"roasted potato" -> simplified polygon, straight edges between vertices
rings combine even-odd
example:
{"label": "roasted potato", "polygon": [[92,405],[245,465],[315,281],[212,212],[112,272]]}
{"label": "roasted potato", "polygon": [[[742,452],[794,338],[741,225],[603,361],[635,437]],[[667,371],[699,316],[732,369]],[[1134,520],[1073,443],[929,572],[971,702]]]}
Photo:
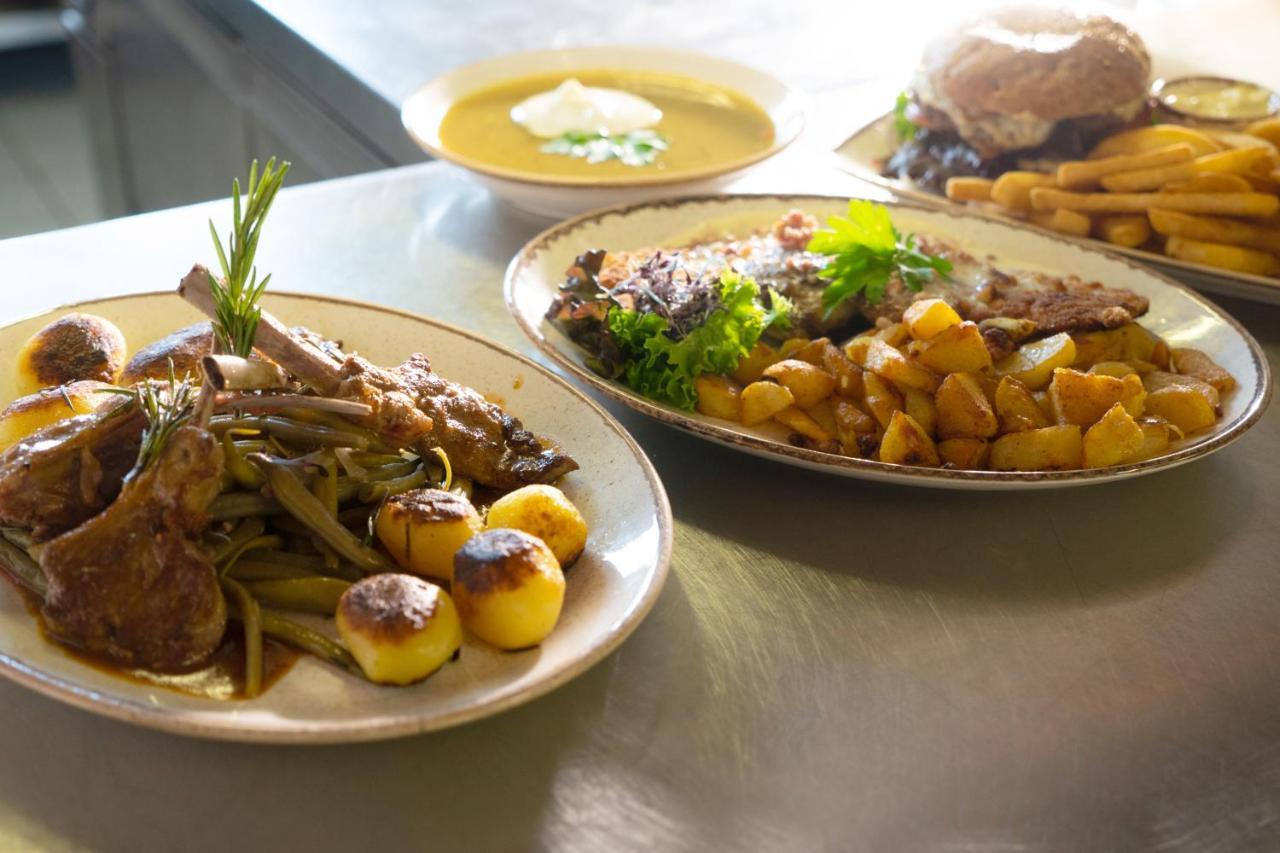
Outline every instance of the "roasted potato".
{"label": "roasted potato", "polygon": [[1116,403],[1086,431],[1082,441],[1084,467],[1089,468],[1109,467],[1135,459],[1142,450],[1145,442],[1143,431],[1121,403]]}
{"label": "roasted potato", "polygon": [[563,568],[575,562],[585,548],[588,535],[587,523],[577,508],[559,488],[549,485],[528,485],[502,496],[490,506],[486,519],[486,529],[504,528],[520,530],[540,538],[551,550]]}
{"label": "roasted potato", "polygon": [[1125,382],[1114,377],[1101,374],[1084,373],[1070,368],[1059,368],[1054,370],[1052,381],[1049,388],[1049,397],[1058,424],[1074,424],[1086,430],[1100,419],[1111,407],[1121,402],[1125,395]]}
{"label": "roasted potato", "polygon": [[980,383],[973,374],[954,373],[947,376],[939,388],[935,397],[937,412],[937,434],[941,439],[958,438],[989,438],[998,432],[998,422],[994,411]]}
{"label": "roasted potato", "polygon": [[794,405],[802,409],[808,408],[831,395],[835,391],[836,381],[832,375],[821,368],[810,363],[796,359],[785,359],[771,365],[764,370],[763,377],[777,382],[791,392]]}
{"label": "roasted potato", "polygon": [[990,456],[990,469],[1000,471],[1033,471],[1077,469],[1081,467],[1083,455],[1082,435],[1079,427],[1073,424],[1053,426],[1013,433],[997,438],[992,445]]}
{"label": "roasted potato", "polygon": [[836,391],[843,396],[852,399],[860,398],[863,393],[862,369],[849,360],[839,348],[828,343],[823,350],[821,366],[836,379]]}
{"label": "roasted potato", "polygon": [[990,453],[990,444],[986,439],[968,438],[955,438],[941,441],[937,445],[937,450],[943,464],[951,468],[969,470],[984,470],[987,466]]}
{"label": "roasted potato", "polygon": [[115,383],[124,363],[126,348],[124,336],[114,324],[104,318],[84,313],[70,313],[46,325],[27,340],[17,355],[17,386],[21,394],[31,394],[43,389],[86,380]]}
{"label": "roasted potato", "polygon": [[919,390],[908,388],[903,391],[904,411],[909,415],[930,435],[936,434],[937,425],[937,409],[933,396]]}
{"label": "roasted potato", "polygon": [[864,400],[867,410],[879,424],[881,428],[887,428],[891,419],[893,412],[904,409],[904,400],[892,384],[875,373],[868,371],[863,374]]}
{"label": "roasted potato", "polygon": [[895,464],[935,467],[941,463],[936,446],[927,431],[908,414],[901,411],[895,411],[879,446],[879,459],[883,462]]}
{"label": "roasted potato", "polygon": [[939,387],[940,380],[937,375],[893,346],[879,340],[873,340],[868,346],[863,367],[902,388],[913,388],[932,393]]}
{"label": "roasted potato", "polygon": [[558,620],[565,594],[565,580],[560,566],[552,552],[542,540],[518,530],[489,529],[471,538],[454,556],[453,593],[463,625],[481,639],[501,649],[513,650],[537,646],[549,635]]}
{"label": "roasted potato", "polygon": [[1169,385],[1148,393],[1145,400],[1145,412],[1164,419],[1175,426],[1185,435],[1210,427],[1215,423],[1216,418],[1214,409],[1203,394],[1191,387],[1183,385]]}
{"label": "roasted potato", "polygon": [[465,541],[483,529],[484,525],[478,513],[469,501],[454,492],[437,489],[416,489],[388,498],[378,512],[375,521],[375,531],[381,544],[401,567],[411,572],[447,583],[452,579],[453,555]]}
{"label": "roasted potato", "polygon": [[754,382],[745,387],[740,395],[741,411],[741,420],[744,425],[751,426],[767,421],[784,409],[794,404],[795,400],[790,390],[780,384],[770,381],[763,380]]}
{"label": "roasted potato", "polygon": [[732,379],[740,385],[745,386],[759,380],[763,374],[764,369],[780,359],[779,353],[772,347],[762,342],[758,342],[747,355],[739,363],[731,375]]}
{"label": "roasted potato", "polygon": [[698,397],[696,409],[699,413],[714,417],[735,421],[740,420],[741,414],[740,388],[727,377],[705,374],[695,379],[695,387]]}
{"label": "roasted potato", "polygon": [[98,381],[83,381],[47,389],[14,400],[0,412],[0,452],[40,429],[67,418],[91,412],[103,405],[109,404],[120,399],[115,395],[102,390],[114,387]]}
{"label": "roasted potato", "polygon": [[421,680],[432,674],[458,653],[462,642],[462,629],[458,612],[449,594],[439,587],[414,576],[385,572],[367,577],[355,583],[341,595],[335,615],[336,626],[342,639],[369,680],[382,684],[405,685]]}
{"label": "roasted potato", "polygon": [[1231,374],[1213,361],[1207,354],[1193,348],[1175,348],[1170,351],[1172,368],[1179,374],[1194,377],[1209,384],[1221,393],[1226,393],[1235,388],[1236,383]]}
{"label": "roasted potato", "polygon": [[1052,422],[1024,384],[1011,376],[1005,376],[999,382],[995,396],[995,408],[1002,434],[1046,427]]}
{"label": "roasted potato", "polygon": [[979,373],[992,368],[992,358],[978,325],[968,320],[937,331],[929,339],[917,341],[911,344],[908,349],[923,366],[941,375],[960,372]]}
{"label": "roasted potato", "polygon": [[911,304],[903,312],[903,321],[914,340],[924,341],[932,338],[943,330],[960,324],[962,320],[958,313],[943,299],[921,299]]}
{"label": "roasted potato", "polygon": [[1037,341],[1025,343],[1016,351],[995,365],[995,371],[998,376],[1013,376],[1033,391],[1046,388],[1050,382],[1054,368],[1071,366],[1076,360],[1076,345],[1071,336],[1063,332]]}
{"label": "roasted potato", "polygon": [[200,377],[200,360],[212,351],[213,335],[211,323],[206,321],[182,328],[138,350],[125,365],[118,379],[120,385],[129,386],[148,378],[162,380],[168,379],[171,361],[174,374],[180,378],[186,375]]}
{"label": "roasted potato", "polygon": [[1144,387],[1148,392],[1153,392],[1169,387],[1178,387],[1192,390],[1204,397],[1209,406],[1216,412],[1220,407],[1220,394],[1216,388],[1208,382],[1192,375],[1175,374],[1163,371],[1151,371],[1143,376],[1141,380]]}
{"label": "roasted potato", "polygon": [[774,420],[785,426],[793,432],[819,445],[824,445],[835,440],[833,435],[806,412],[795,406],[789,406],[774,415]]}

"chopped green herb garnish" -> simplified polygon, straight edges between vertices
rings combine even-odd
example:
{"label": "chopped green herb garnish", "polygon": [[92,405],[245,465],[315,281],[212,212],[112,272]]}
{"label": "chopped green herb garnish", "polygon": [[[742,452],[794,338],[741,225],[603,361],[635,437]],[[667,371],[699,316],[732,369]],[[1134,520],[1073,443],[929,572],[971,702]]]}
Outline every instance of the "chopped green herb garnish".
{"label": "chopped green herb garnish", "polygon": [[270,158],[259,178],[257,159],[250,166],[245,206],[242,214],[239,178],[233,179],[233,226],[226,251],[211,219],[209,225],[223,274],[223,281],[214,280],[211,285],[216,307],[216,317],[213,326],[218,345],[223,352],[247,358],[252,354],[254,339],[261,312],[256,303],[270,280],[270,273],[259,282],[253,262],[263,222],[290,166],[289,162],[283,162],[277,170],[275,158]]}
{"label": "chopped green herb garnish", "polygon": [[953,266],[945,259],[929,255],[916,249],[914,235],[901,236],[892,223],[888,211],[884,206],[862,200],[850,200],[847,217],[834,216],[828,217],[826,229],[816,231],[807,247],[807,251],[830,256],[819,276],[832,282],[824,289],[822,300],[824,312],[828,317],[843,301],[861,293],[871,305],[883,298],[891,275],[896,273],[907,288],[918,292],[935,273],[946,276]]}
{"label": "chopped green herb garnish", "polygon": [[610,135],[599,132],[570,131],[548,142],[540,148],[543,152],[584,159],[593,164],[616,159],[625,165],[637,167],[651,165],[663,151],[667,150],[670,141],[662,133],[649,129],[641,129],[625,134]]}
{"label": "chopped green herb garnish", "polygon": [[904,90],[897,95],[893,112],[894,118],[894,127],[900,141],[905,142],[914,139],[921,129],[907,117],[907,108],[912,98]]}
{"label": "chopped green herb garnish", "polygon": [[794,303],[771,286],[767,291],[769,298],[769,307],[763,316],[763,330],[768,331],[787,332],[792,327],[792,315],[794,311]]}

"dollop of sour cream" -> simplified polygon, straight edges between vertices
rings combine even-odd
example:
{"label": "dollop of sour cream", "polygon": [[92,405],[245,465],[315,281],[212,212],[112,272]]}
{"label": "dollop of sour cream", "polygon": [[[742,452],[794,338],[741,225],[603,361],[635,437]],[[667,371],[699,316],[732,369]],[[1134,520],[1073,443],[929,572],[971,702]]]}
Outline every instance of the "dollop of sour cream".
{"label": "dollop of sour cream", "polygon": [[662,111],[647,99],[620,90],[585,86],[577,79],[569,78],[554,90],[533,95],[513,107],[510,113],[511,119],[534,135],[546,139],[553,139],[569,132],[597,132],[607,135],[624,134],[654,126],[662,119]]}

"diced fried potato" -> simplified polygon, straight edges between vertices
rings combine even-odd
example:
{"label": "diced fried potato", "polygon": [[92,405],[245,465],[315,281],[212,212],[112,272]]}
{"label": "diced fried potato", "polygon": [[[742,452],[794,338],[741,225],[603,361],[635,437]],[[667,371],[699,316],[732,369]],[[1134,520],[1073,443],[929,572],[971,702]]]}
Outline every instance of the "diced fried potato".
{"label": "diced fried potato", "polygon": [[1195,391],[1205,398],[1213,410],[1217,411],[1220,407],[1220,395],[1217,389],[1209,383],[1197,377],[1189,375],[1176,374],[1163,371],[1154,371],[1142,377],[1143,385],[1149,393],[1169,387],[1184,387]]}
{"label": "diced fried potato", "polygon": [[1070,366],[1080,369],[1087,369],[1096,363],[1110,361],[1120,361],[1124,359],[1125,343],[1124,338],[1114,329],[1075,333],[1072,337],[1075,347],[1075,358]]}
{"label": "diced fried potato", "polygon": [[871,344],[877,338],[868,334],[862,334],[853,338],[844,345],[843,354],[857,367],[864,368],[868,352]]}
{"label": "diced fried potato", "polygon": [[1085,373],[1069,368],[1059,368],[1054,371],[1049,390],[1049,396],[1059,424],[1074,424],[1086,429],[1094,424],[1113,406],[1120,402],[1124,395],[1125,385],[1122,380],[1106,375]]}
{"label": "diced fried potato", "polygon": [[1223,394],[1231,390],[1237,385],[1231,374],[1212,360],[1207,354],[1193,348],[1176,348],[1171,350],[1171,362],[1174,369],[1178,374],[1191,376],[1208,383]]}
{"label": "diced fried potato", "polygon": [[990,469],[1000,471],[1033,471],[1077,469],[1081,467],[1083,455],[1082,433],[1078,426],[1073,424],[1053,426],[1011,433],[996,439],[991,448]]}
{"label": "diced fried potato", "polygon": [[1013,376],[1032,390],[1040,390],[1048,387],[1054,368],[1071,366],[1077,359],[1076,345],[1071,336],[1064,332],[1040,340],[1027,343],[995,365],[997,376]]}
{"label": "diced fried potato", "polygon": [[1142,416],[1145,411],[1145,401],[1148,392],[1143,384],[1139,374],[1130,374],[1121,378],[1124,388],[1120,402],[1131,416],[1135,418]]}
{"label": "diced fried potato", "polygon": [[909,350],[922,365],[939,374],[962,372],[978,373],[993,367],[992,359],[978,325],[970,320],[945,328],[926,340],[917,341],[910,345]]}
{"label": "diced fried potato", "polygon": [[1171,124],[1159,124],[1114,134],[1104,139],[1089,152],[1088,156],[1090,160],[1116,156],[1138,154],[1180,143],[1188,143],[1196,157],[1223,150],[1225,146],[1202,132],[1181,125]]}
{"label": "diced fried potato", "polygon": [[1122,339],[1122,359],[1132,362],[1142,361],[1152,363],[1167,369],[1169,354],[1168,346],[1161,338],[1139,323],[1128,323],[1113,331]]}
{"label": "diced fried potato", "polygon": [[839,432],[834,413],[834,396],[821,401],[808,409],[804,410],[806,414],[819,424],[829,435],[835,435]]}
{"label": "diced fried potato", "polygon": [[795,402],[792,392],[783,386],[774,382],[761,380],[747,385],[740,394],[741,412],[741,420],[744,425],[752,426],[766,421]]}
{"label": "diced fried potato", "polygon": [[876,433],[877,424],[874,418],[861,410],[851,401],[837,398],[832,407],[836,425],[836,432],[843,454],[853,456],[861,456],[862,452],[858,438]]}
{"label": "diced fried potato", "polygon": [[1133,374],[1137,374],[1138,371],[1133,365],[1126,361],[1112,360],[1114,361],[1103,361],[1096,363],[1089,368],[1088,372],[1092,374],[1098,374],[1120,378]]}
{"label": "diced fried potato", "polygon": [[844,396],[853,399],[860,398],[863,392],[862,369],[849,360],[841,350],[829,342],[823,350],[821,366],[836,379],[836,392]]}
{"label": "diced fried potato", "polygon": [[995,435],[998,430],[998,422],[994,411],[981,385],[973,374],[963,373],[954,373],[947,376],[936,393],[935,400],[937,411],[937,433],[940,438],[987,438]]}
{"label": "diced fried potato", "polygon": [[932,393],[939,386],[939,379],[934,373],[899,350],[882,341],[876,340],[871,343],[867,350],[865,368],[892,382],[902,388],[915,388]]}
{"label": "diced fried potato", "polygon": [[823,356],[825,349],[831,345],[830,338],[820,337],[809,342],[796,350],[787,357],[809,363],[819,367],[823,367]]}
{"label": "diced fried potato", "polygon": [[781,359],[789,359],[794,357],[794,353],[801,350],[809,344],[810,340],[805,337],[792,337],[784,341],[777,350]]}
{"label": "diced fried potato", "polygon": [[880,461],[895,464],[936,467],[940,464],[939,454],[932,439],[924,428],[905,412],[899,411],[893,413],[891,420],[880,443],[879,454]]}
{"label": "diced fried potato", "polygon": [[873,336],[882,341],[895,348],[905,343],[910,337],[910,333],[905,324],[900,323],[891,323],[877,329]]}
{"label": "diced fried potato", "polygon": [[757,381],[762,377],[764,369],[779,360],[781,356],[774,348],[762,342],[757,342],[750,352],[741,360],[731,375],[732,379],[740,385],[745,386]]}
{"label": "diced fried potato", "polygon": [[741,416],[740,389],[736,384],[726,377],[709,374],[705,374],[695,379],[695,388],[698,396],[696,409],[699,413],[710,416],[739,422]]}
{"label": "diced fried potato", "polygon": [[1121,464],[1134,458],[1141,452],[1144,444],[1143,431],[1121,403],[1116,403],[1092,426],[1088,429],[1083,438],[1083,459],[1085,468],[1099,468]]}
{"label": "diced fried potato", "polygon": [[1030,190],[1036,187],[1053,187],[1056,183],[1055,175],[1014,170],[1005,172],[996,179],[991,190],[991,200],[1003,206],[1014,210],[1025,211],[1030,209]]}
{"label": "diced fried potato", "polygon": [[986,439],[970,438],[952,438],[937,443],[938,454],[943,464],[955,469],[972,470],[981,470],[986,469],[990,453],[990,444]]}
{"label": "diced fried potato", "polygon": [[1145,418],[1139,424],[1143,437],[1142,446],[1130,461],[1140,461],[1150,459],[1163,454],[1167,451],[1172,441],[1182,437],[1177,429],[1162,419],[1151,419]]}
{"label": "diced fried potato", "polygon": [[998,416],[1000,433],[1015,432],[1046,427],[1050,425],[1051,421],[1023,383],[1011,376],[1005,376],[1000,381],[997,387],[995,398],[995,408]]}
{"label": "diced fried potato", "polygon": [[962,176],[954,176],[947,180],[945,188],[946,197],[953,201],[961,202],[976,201],[985,202],[991,200],[991,191],[994,181],[986,178]]}
{"label": "diced fried potato", "polygon": [[904,311],[902,321],[907,327],[912,337],[919,341],[931,339],[943,330],[961,323],[961,316],[943,299],[922,299],[914,302]]}
{"label": "diced fried potato", "polygon": [[774,415],[774,420],[782,424],[792,431],[820,444],[832,441],[834,437],[822,427],[816,420],[796,406],[789,406]]}
{"label": "diced fried potato", "polygon": [[937,423],[937,412],[933,396],[917,389],[908,388],[903,389],[904,411],[930,435],[935,434]]}
{"label": "diced fried potato", "polygon": [[767,367],[763,374],[765,378],[773,379],[791,391],[796,406],[803,409],[808,408],[831,395],[834,391],[836,384],[835,378],[825,371],[810,363],[793,359],[785,359]]}
{"label": "diced fried potato", "polygon": [[864,401],[867,409],[883,429],[887,427],[894,411],[904,410],[904,402],[901,396],[890,383],[875,373],[869,371],[863,374],[864,392]]}
{"label": "diced fried potato", "polygon": [[1163,418],[1175,426],[1186,435],[1212,426],[1216,419],[1214,409],[1202,394],[1190,387],[1170,385],[1148,393],[1145,402],[1145,412]]}

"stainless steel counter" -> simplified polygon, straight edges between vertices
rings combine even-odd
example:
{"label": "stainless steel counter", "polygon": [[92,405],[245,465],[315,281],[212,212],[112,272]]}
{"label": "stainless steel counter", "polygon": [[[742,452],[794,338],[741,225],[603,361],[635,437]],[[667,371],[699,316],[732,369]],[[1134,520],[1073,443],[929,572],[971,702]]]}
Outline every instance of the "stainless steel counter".
{"label": "stainless steel counter", "polygon": [[[948,493],[880,486],[800,471],[722,449],[614,409],[651,455],[670,492],[678,528],[672,578],[651,615],[621,649],[579,679],[528,706],[457,730],[382,744],[312,749],[252,747],[184,740],[107,721],[0,682],[0,849],[95,849],[804,850],[1262,850],[1280,847],[1280,408],[1272,408],[1251,434],[1222,453],[1172,472],[1095,488],[1023,494]],[[307,186],[282,193],[258,256],[276,286],[372,299],[443,317],[530,352],[503,308],[499,281],[508,258],[536,229],[446,166],[426,165]],[[4,320],[91,295],[172,287],[194,259],[210,260],[204,219],[227,214],[221,202],[0,243]],[[781,168],[747,180],[746,188],[851,191],[847,180]],[[1280,309],[1225,302],[1259,339],[1280,371]]]}

